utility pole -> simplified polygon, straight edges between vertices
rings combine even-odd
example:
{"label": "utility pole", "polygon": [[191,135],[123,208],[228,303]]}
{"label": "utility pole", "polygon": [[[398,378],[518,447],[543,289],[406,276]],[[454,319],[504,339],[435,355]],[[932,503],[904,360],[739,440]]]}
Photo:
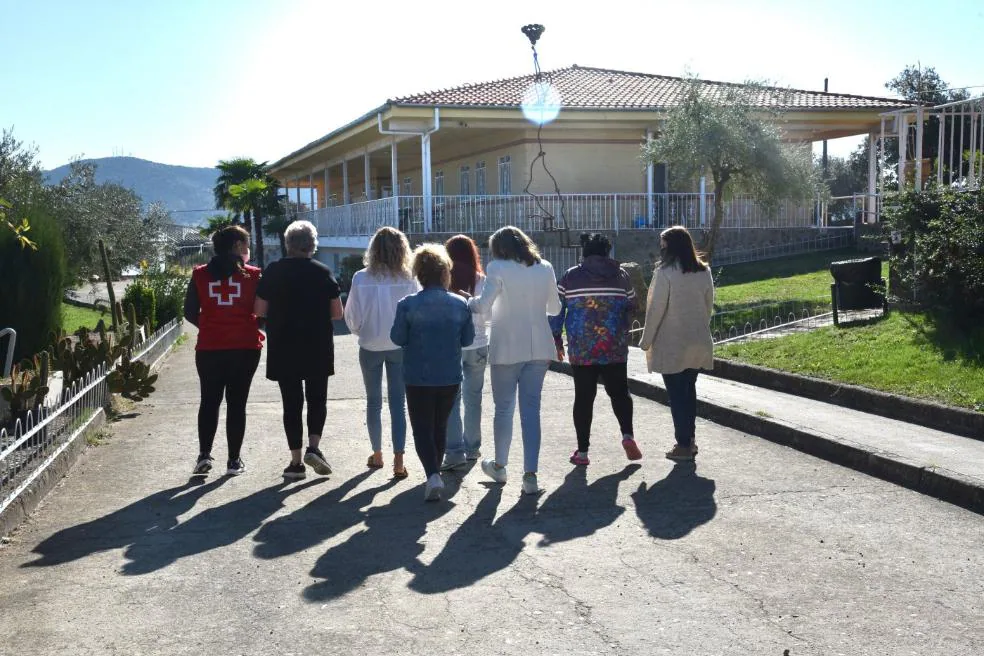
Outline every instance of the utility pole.
{"label": "utility pole", "polygon": [[[822,149],[822,174],[825,182],[828,178],[828,144],[826,139],[824,139]],[[828,84],[829,78],[825,78],[824,83],[824,92],[828,93]]]}

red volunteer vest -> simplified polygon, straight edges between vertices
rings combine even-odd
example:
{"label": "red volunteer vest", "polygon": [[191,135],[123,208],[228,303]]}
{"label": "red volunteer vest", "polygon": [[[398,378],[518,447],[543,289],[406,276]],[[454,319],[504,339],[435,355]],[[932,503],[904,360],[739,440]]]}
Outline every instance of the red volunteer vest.
{"label": "red volunteer vest", "polygon": [[262,338],[253,309],[257,286],[262,272],[259,268],[245,265],[246,275],[237,272],[222,280],[213,280],[207,269],[206,264],[194,268],[192,277],[197,291],[200,307],[198,340],[196,350],[262,349]]}

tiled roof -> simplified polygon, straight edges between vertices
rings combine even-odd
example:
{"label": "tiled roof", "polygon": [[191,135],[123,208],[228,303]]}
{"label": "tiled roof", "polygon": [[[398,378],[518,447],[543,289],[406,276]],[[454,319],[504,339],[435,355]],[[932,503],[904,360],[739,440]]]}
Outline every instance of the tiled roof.
{"label": "tiled roof", "polygon": [[[645,110],[669,108],[679,103],[686,82],[684,78],[574,66],[543,73],[560,95],[563,107],[571,109]],[[534,82],[534,75],[466,85],[394,99],[388,102],[397,105],[515,108],[521,105],[524,94]],[[760,98],[762,106],[803,110],[837,110],[870,109],[887,110],[911,105],[906,100],[766,87]],[[732,83],[703,81],[710,95],[723,99],[728,88],[739,86]]]}

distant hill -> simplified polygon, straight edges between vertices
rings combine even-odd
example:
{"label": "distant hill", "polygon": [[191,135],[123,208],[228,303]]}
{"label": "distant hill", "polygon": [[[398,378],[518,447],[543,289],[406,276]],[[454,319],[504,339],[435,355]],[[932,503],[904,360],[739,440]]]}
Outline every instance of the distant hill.
{"label": "distant hill", "polygon": [[[163,164],[132,157],[109,157],[82,160],[96,165],[96,182],[112,182],[131,189],[140,196],[144,203],[160,202],[171,212],[174,222],[187,225],[198,225],[204,223],[204,218],[220,212],[209,208],[214,206],[213,189],[218,172],[216,168],[198,168]],[[69,165],[65,165],[46,172],[46,180],[53,185],[59,182],[69,173]]]}

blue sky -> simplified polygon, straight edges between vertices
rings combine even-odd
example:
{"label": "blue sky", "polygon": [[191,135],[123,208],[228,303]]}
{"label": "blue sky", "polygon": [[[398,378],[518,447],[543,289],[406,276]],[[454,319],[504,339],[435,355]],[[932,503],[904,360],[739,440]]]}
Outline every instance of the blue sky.
{"label": "blue sky", "polygon": [[[766,0],[718,1],[612,0],[573,11],[571,1],[500,0],[490,3],[435,0],[417,4],[384,0],[368,3],[315,0],[84,0],[0,0],[3,56],[0,60],[0,126],[13,128],[18,139],[38,145],[43,165],[54,168],[74,156],[97,157],[124,154],[171,164],[211,166],[219,159],[245,155],[272,161],[383,103],[388,97],[531,72],[530,47],[518,28],[532,21],[547,26],[538,47],[545,70],[574,64],[673,75],[689,72],[719,80],[765,79],[789,87],[820,89],[827,76],[832,91],[888,96],[883,84],[909,64],[932,66],[953,86],[981,85],[971,93],[984,94],[984,61],[980,57],[979,35],[984,33],[984,1],[940,0],[932,3],[903,0]],[[831,144],[833,154],[846,154],[853,142]]]}

